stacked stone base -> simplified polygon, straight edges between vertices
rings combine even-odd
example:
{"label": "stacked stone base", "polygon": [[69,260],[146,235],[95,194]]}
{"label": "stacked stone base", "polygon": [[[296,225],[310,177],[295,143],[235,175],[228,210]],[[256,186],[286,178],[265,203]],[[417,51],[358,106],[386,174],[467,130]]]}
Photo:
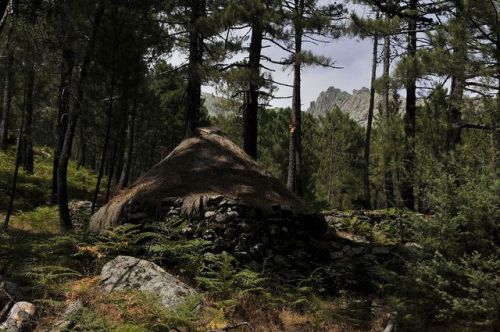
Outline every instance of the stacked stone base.
{"label": "stacked stone base", "polygon": [[202,197],[198,202],[187,201],[179,198],[167,198],[156,204],[147,206],[134,201],[129,204],[125,222],[134,223],[146,223],[150,221],[161,221],[173,225],[180,225],[182,236],[188,239],[201,239],[212,242],[211,253],[218,253],[225,251],[231,254],[242,264],[252,264],[265,270],[272,269],[293,269],[307,274],[319,266],[337,261],[350,260],[362,257],[375,262],[385,262],[395,257],[392,248],[375,246],[365,242],[357,242],[337,236],[335,229],[329,226],[322,215],[299,215],[279,206],[272,206],[272,213],[264,213],[240,201],[219,196]]}

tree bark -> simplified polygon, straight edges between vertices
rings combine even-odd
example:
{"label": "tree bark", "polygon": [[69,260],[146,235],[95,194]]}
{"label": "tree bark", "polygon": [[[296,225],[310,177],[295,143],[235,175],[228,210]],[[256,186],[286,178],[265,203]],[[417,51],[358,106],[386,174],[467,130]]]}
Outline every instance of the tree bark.
{"label": "tree bark", "polygon": [[302,43],[303,35],[302,18],[304,10],[304,0],[295,0],[295,12],[296,18],[294,23],[295,31],[294,77],[292,103],[291,121],[290,125],[289,144],[289,160],[287,185],[288,189],[296,194],[300,197],[303,196],[303,190],[301,174],[302,162],[302,132],[301,109],[301,63]]}
{"label": "tree bark", "polygon": [[85,136],[86,134],[85,121],[81,121],[80,124],[79,137],[80,135],[79,145],[80,143],[79,151],[77,167],[77,169],[82,168],[80,167],[85,166],[86,162],[87,150],[87,139]]}
{"label": "tree bark", "polygon": [[463,22],[463,10],[462,5],[459,1],[456,6],[456,14],[457,20],[461,23],[458,27],[458,31],[454,32],[460,37],[460,45],[454,45],[453,49],[456,63],[461,65],[456,66],[456,71],[451,79],[450,100],[447,128],[446,147],[448,153],[452,152],[460,143],[461,130],[460,126],[462,122],[461,106],[462,104],[466,80],[464,67],[468,62],[467,49],[463,45],[463,44],[467,45],[467,40],[466,22]]}
{"label": "tree bark", "polygon": [[89,69],[94,51],[97,33],[98,33],[104,12],[104,0],[98,3],[96,10],[92,29],[80,70],[80,76],[76,87],[77,95],[74,99],[73,108],[70,113],[67,127],[59,161],[57,179],[59,209],[60,223],[63,230],[68,231],[73,228],[70,217],[68,205],[67,180],[67,170],[73,142],[74,136],[81,110],[81,103],[83,99],[85,86],[87,82]]}
{"label": "tree bark", "polygon": [[201,68],[203,60],[203,54],[204,40],[199,21],[205,16],[205,0],[191,0],[190,5],[191,10],[189,42],[189,60],[188,69],[187,92],[187,100],[185,114],[185,119],[186,137],[191,137],[193,134],[195,129],[199,126],[201,103],[201,87],[202,81],[201,72]]}
{"label": "tree bark", "polygon": [[116,79],[116,63],[115,54],[116,50],[113,50],[113,56],[112,75],[111,79],[109,97],[109,101],[107,113],[107,118],[106,131],[105,135],[103,149],[102,147],[100,162],[96,185],[93,197],[91,209],[92,215],[95,211],[96,207],[101,183],[104,172],[109,143],[112,124],[113,110],[114,102],[114,95]]}
{"label": "tree bark", "polygon": [[369,101],[368,117],[365,141],[364,152],[364,176],[365,206],[367,209],[371,209],[372,204],[371,203],[370,178],[370,162],[371,142],[371,138],[373,119],[375,104],[375,86],[377,66],[378,48],[378,35],[379,34],[375,33],[373,39],[372,67],[371,76],[370,98]]}
{"label": "tree bark", "polygon": [[[417,31],[416,33],[417,24],[414,18],[408,19],[408,44],[407,55],[410,59],[410,69],[408,67],[406,87],[406,110],[404,120],[405,146],[404,151],[404,171],[402,183],[402,190],[401,194],[403,202],[405,208],[411,210],[415,210],[414,180],[415,172],[415,144],[416,122],[416,83],[415,60],[417,49]],[[417,10],[418,0],[410,0],[409,8],[412,12]]]}
{"label": "tree bark", "polygon": [[244,112],[244,126],[243,130],[244,146],[244,151],[249,155],[257,160],[258,114],[259,102],[260,76],[260,64],[263,39],[263,25],[260,17],[256,15],[253,19],[252,26],[252,33],[249,54],[249,61],[248,65],[249,71],[249,86],[246,99],[247,101]]}
{"label": "tree bark", "polygon": [[23,130],[25,123],[25,111],[23,107],[21,118],[21,122],[17,138],[15,157],[15,163],[13,176],[10,196],[9,203],[4,221],[2,226],[4,230],[7,230],[8,228],[13,209],[17,187],[17,182],[18,176],[21,160],[21,140],[23,136]]}
{"label": "tree bark", "polygon": [[8,142],[9,120],[11,111],[13,83],[13,75],[12,70],[13,60],[13,56],[9,53],[6,64],[4,81],[3,94],[3,100],[2,115],[0,121],[0,148],[4,150],[8,149]]}
{"label": "tree bark", "polygon": [[126,146],[124,151],[123,162],[123,166],[118,185],[116,190],[121,190],[125,188],[128,184],[131,166],[133,152],[134,142],[135,119],[136,111],[136,103],[134,103],[134,106],[130,112],[128,117],[127,126],[127,131]]}
{"label": "tree bark", "polygon": [[34,169],[32,123],[33,125],[34,97],[35,69],[35,65],[32,59],[29,59],[28,63],[27,74],[25,84],[25,122],[23,135],[21,138],[21,159],[23,168],[29,173],[33,173]]}
{"label": "tree bark", "polygon": [[0,149],[6,150],[8,146],[8,139],[9,123],[12,101],[12,96],[14,84],[14,77],[12,68],[14,62],[14,58],[12,50],[12,40],[15,23],[14,25],[13,5],[11,0],[7,6],[4,17],[10,12],[11,18],[6,43],[6,52],[7,60],[6,58],[3,92],[2,114],[0,118]]}
{"label": "tree bark", "polygon": [[[391,44],[391,36],[385,36],[384,41],[383,68],[384,83],[382,95],[382,106],[383,116],[388,124],[391,116],[390,103],[390,66]],[[394,195],[393,176],[391,166],[391,154],[386,147],[383,152],[384,184],[385,188],[386,204],[388,208],[394,207]],[[384,138],[393,143],[392,131],[389,137]]]}
{"label": "tree bark", "polygon": [[59,89],[58,94],[58,109],[56,130],[55,135],[56,137],[54,149],[53,169],[52,176],[52,183],[51,204],[57,204],[57,171],[65,134],[67,127],[69,109],[70,93],[74,63],[74,53],[72,48],[64,48],[62,51],[61,72]]}

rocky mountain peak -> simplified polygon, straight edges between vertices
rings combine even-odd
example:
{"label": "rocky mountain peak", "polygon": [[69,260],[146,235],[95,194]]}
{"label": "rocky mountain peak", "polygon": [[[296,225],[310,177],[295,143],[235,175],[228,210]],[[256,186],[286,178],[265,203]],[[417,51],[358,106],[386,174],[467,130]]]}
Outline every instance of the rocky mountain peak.
{"label": "rocky mountain peak", "polygon": [[[346,92],[332,86],[325,91],[321,92],[316,100],[316,101],[311,102],[308,112],[315,116],[323,116],[329,112],[335,107],[339,107],[341,111],[348,114],[353,119],[362,125],[366,124],[367,120],[369,104],[370,91],[368,88],[364,87],[358,90],[353,90],[352,93]],[[376,102],[378,102],[378,96],[376,96]]]}

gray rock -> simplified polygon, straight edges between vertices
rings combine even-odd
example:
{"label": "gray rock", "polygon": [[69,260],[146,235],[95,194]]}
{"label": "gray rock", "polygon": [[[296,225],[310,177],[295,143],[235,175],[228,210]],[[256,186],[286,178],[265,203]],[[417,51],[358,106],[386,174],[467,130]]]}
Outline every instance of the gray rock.
{"label": "gray rock", "polygon": [[189,226],[182,228],[181,233],[183,235],[188,236],[192,234],[193,232],[193,228]]}
{"label": "gray rock", "polygon": [[222,223],[226,221],[227,219],[226,215],[224,214],[217,214],[215,217],[215,221],[219,223]]}
{"label": "gray rock", "polygon": [[331,252],[330,255],[331,259],[334,260],[340,259],[344,257],[344,255],[342,251],[337,251],[335,252]]}
{"label": "gray rock", "polygon": [[354,255],[359,255],[363,253],[364,252],[364,248],[362,247],[354,247],[353,246],[352,251]]}
{"label": "gray rock", "polygon": [[179,216],[180,214],[180,213],[179,209],[176,209],[174,208],[170,210],[167,215],[170,216]]}
{"label": "gray rock", "polygon": [[405,247],[410,248],[421,250],[424,249],[423,246],[417,243],[413,242],[407,242],[406,244],[405,242]]}
{"label": "gray rock", "polygon": [[110,292],[116,290],[132,289],[149,292],[159,296],[163,305],[168,308],[180,304],[188,297],[196,294],[196,291],[173,276],[154,263],[136,258],[127,256],[119,256],[106,264],[102,269],[100,277],[100,286],[103,291]]}
{"label": "gray rock", "polygon": [[208,211],[204,213],[204,218],[208,219],[213,217],[217,214],[216,213],[215,211]]}
{"label": "gray rock", "polygon": [[37,308],[31,303],[27,302],[17,302],[11,309],[8,316],[6,321],[0,325],[0,331],[3,330],[10,332],[16,332],[31,331],[33,323],[33,317]]}
{"label": "gray rock", "polygon": [[384,247],[374,247],[372,250],[372,254],[377,255],[386,255],[390,254],[390,250],[388,248]]}
{"label": "gray rock", "polygon": [[239,217],[239,213],[237,211],[231,210],[232,211],[228,211],[226,214],[230,221],[231,220],[232,220],[238,217]]}
{"label": "gray rock", "polygon": [[140,213],[135,213],[129,214],[128,219],[130,221],[137,221],[142,220],[148,218],[148,214],[146,213],[142,213],[138,212]]}
{"label": "gray rock", "polygon": [[68,205],[71,220],[73,227],[77,230],[83,229],[87,227],[90,220],[92,214],[91,211],[92,202],[88,201],[71,201]]}
{"label": "gray rock", "polygon": [[63,314],[63,318],[69,318],[74,315],[80,312],[83,308],[83,304],[80,300],[76,300],[76,301],[71,302],[67,307],[64,313]]}
{"label": "gray rock", "polygon": [[221,195],[215,195],[217,196],[213,196],[208,199],[208,204],[214,206],[218,206],[224,199],[225,198]]}
{"label": "gray rock", "polygon": [[176,197],[165,197],[167,198],[163,198],[161,202],[162,206],[171,206],[175,205],[175,203],[177,199]]}

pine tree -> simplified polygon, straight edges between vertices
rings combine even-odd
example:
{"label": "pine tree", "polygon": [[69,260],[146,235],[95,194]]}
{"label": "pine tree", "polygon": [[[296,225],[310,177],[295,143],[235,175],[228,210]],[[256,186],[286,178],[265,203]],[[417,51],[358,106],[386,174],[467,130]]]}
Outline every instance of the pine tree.
{"label": "pine tree", "polygon": [[333,37],[339,34],[340,29],[335,23],[343,18],[344,10],[342,5],[337,4],[323,5],[319,5],[317,0],[296,0],[293,2],[284,2],[284,6],[287,12],[292,30],[289,37],[285,35],[285,39],[289,38],[291,45],[279,46],[283,49],[292,49],[289,60],[282,62],[292,64],[294,75],[292,101],[292,110],[289,128],[289,158],[287,185],[290,190],[300,196],[303,196],[303,188],[301,172],[302,168],[302,126],[301,115],[302,111],[301,94],[301,74],[302,70],[305,65],[320,65],[326,67],[333,67],[330,60],[326,58],[313,55],[311,52],[303,50],[304,39],[314,39],[324,37]]}

